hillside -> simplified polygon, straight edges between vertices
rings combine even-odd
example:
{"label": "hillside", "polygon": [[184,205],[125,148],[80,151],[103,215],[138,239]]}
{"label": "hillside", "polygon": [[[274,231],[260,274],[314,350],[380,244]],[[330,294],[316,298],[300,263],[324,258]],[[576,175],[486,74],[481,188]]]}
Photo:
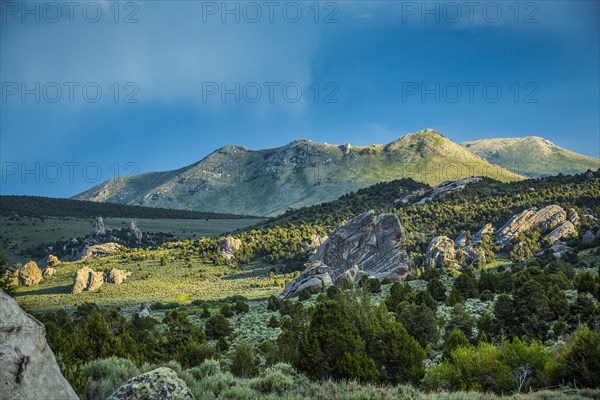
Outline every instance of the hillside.
{"label": "hillside", "polygon": [[408,178],[433,185],[445,181],[480,175],[506,181],[518,180],[522,177],[477,156],[435,131],[428,129],[404,136],[386,145],[355,146],[345,145],[339,146],[300,139],[278,148],[253,151],[240,146],[228,145],[214,152],[199,162],[175,171],[142,174],[134,177],[124,177],[107,181],[75,197],[75,199],[202,211],[262,215],[277,215],[290,208],[297,208],[336,199],[342,195],[379,182]]}
{"label": "hillside", "polygon": [[600,159],[585,156],[560,147],[541,137],[530,136],[521,138],[499,138],[469,141],[461,144],[468,150],[492,163],[497,164],[517,173],[530,177],[536,177],[562,174],[574,174],[584,172],[589,169],[596,170],[600,167]]}

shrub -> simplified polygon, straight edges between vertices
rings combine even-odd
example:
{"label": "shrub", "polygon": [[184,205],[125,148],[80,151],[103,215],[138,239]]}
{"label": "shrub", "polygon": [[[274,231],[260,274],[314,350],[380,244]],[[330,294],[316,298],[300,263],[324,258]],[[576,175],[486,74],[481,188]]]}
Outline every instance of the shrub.
{"label": "shrub", "polygon": [[205,327],[207,337],[212,340],[217,340],[228,336],[234,331],[230,323],[226,317],[222,314],[217,314],[207,319]]}

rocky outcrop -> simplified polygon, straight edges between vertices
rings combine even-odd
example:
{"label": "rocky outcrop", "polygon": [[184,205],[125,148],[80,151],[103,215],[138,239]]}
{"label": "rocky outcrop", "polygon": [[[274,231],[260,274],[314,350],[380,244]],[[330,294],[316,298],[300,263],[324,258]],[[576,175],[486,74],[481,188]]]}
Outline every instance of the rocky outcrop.
{"label": "rocky outcrop", "polygon": [[57,257],[53,255],[48,255],[47,260],[46,258],[46,263],[48,267],[52,267],[54,268],[59,267],[61,263]]}
{"label": "rocky outcrop", "polygon": [[521,233],[537,228],[544,232],[555,228],[566,220],[567,214],[559,205],[550,205],[539,210],[532,208],[526,210],[514,216],[501,228],[495,234],[496,245],[504,247]]}
{"label": "rocky outcrop", "polygon": [[579,215],[575,209],[571,208],[570,210],[569,208],[568,219],[573,225],[578,225],[581,221],[581,219]]}
{"label": "rocky outcrop", "polygon": [[110,396],[107,400],[145,400],[150,399],[173,400],[194,400],[194,396],[183,380],[181,380],[173,370],[165,367],[162,367],[133,378],[128,381]]}
{"label": "rocky outcrop", "polygon": [[564,221],[547,235],[544,237],[547,239],[552,243],[553,243],[560,239],[569,237],[570,236],[574,236],[578,234],[577,230],[571,221]]}
{"label": "rocky outcrop", "polygon": [[46,342],[44,325],[23,311],[12,298],[0,290],[0,399],[28,400],[33,399],[78,399],[77,395],[61,373],[53,353]]}
{"label": "rocky outcrop", "polygon": [[418,205],[422,205],[428,202],[430,202],[446,196],[451,193],[457,191],[462,191],[467,184],[475,183],[481,181],[481,178],[471,177],[473,178],[467,178],[455,181],[450,181],[444,182],[437,186],[432,189],[433,190],[414,204]]}
{"label": "rocky outcrop", "polygon": [[143,237],[143,236],[142,232],[138,229],[136,219],[132,219],[130,224],[130,228],[129,228],[131,233],[135,238],[138,243],[140,243]]}
{"label": "rocky outcrop", "polygon": [[112,268],[106,275],[105,280],[107,283],[120,284],[132,274],[132,273],[124,270],[120,270],[115,268]]}
{"label": "rocky outcrop", "polygon": [[288,298],[296,295],[305,290],[313,293],[324,292],[326,289],[334,284],[330,274],[330,268],[322,263],[320,262],[313,262],[300,275],[289,282],[280,296],[280,298]]}
{"label": "rocky outcrop", "polygon": [[28,286],[36,285],[41,281],[43,277],[42,272],[34,261],[30,261],[18,270],[18,281],[19,285]]}
{"label": "rocky outcrop", "polygon": [[97,219],[95,223],[92,228],[92,235],[105,235],[106,231],[104,223],[102,217],[97,217]]}
{"label": "rocky outcrop", "polygon": [[327,236],[321,236],[314,234],[310,237],[308,245],[305,249],[304,252],[310,256],[314,255],[319,247],[324,243],[327,238]]}
{"label": "rocky outcrop", "polygon": [[43,277],[51,276],[55,274],[56,273],[56,269],[51,267],[48,267],[44,269],[43,273]]}
{"label": "rocky outcrop", "polygon": [[467,232],[463,231],[461,232],[460,232],[456,239],[454,241],[454,245],[455,249],[462,248],[464,248],[468,246],[467,240],[468,238],[467,236]]}
{"label": "rocky outcrop", "polygon": [[86,246],[82,251],[77,258],[79,260],[86,260],[94,257],[111,255],[117,253],[122,246],[116,243],[112,242],[101,244],[96,245]]}
{"label": "rocky outcrop", "polygon": [[311,264],[297,277],[292,280],[286,287],[279,298],[291,297],[306,289],[316,291],[323,291],[329,286],[339,284],[344,281],[353,281],[365,275],[370,278],[398,280],[402,280],[415,273],[415,269],[405,250],[405,231],[397,216],[393,214],[381,214],[376,219],[372,210],[352,219],[332,233],[311,258]]}
{"label": "rocky outcrop", "polygon": [[482,244],[483,242],[483,237],[486,235],[490,235],[494,233],[494,229],[493,224],[489,223],[484,226],[473,236],[472,243],[473,246],[477,246]]}
{"label": "rocky outcrop", "polygon": [[[573,251],[573,248],[567,246],[565,242],[558,240],[551,246],[548,249],[553,256],[557,259],[561,259],[564,255],[565,253]],[[545,251],[540,251],[535,255],[540,256],[544,255]]]}
{"label": "rocky outcrop", "polygon": [[222,240],[219,245],[221,249],[221,256],[229,260],[233,258],[235,254],[241,247],[242,243],[240,239],[235,238],[231,236],[228,236]]}
{"label": "rocky outcrop", "polygon": [[437,236],[430,241],[426,253],[423,264],[426,268],[441,268],[449,266],[455,263],[456,254],[453,240],[445,236]]}

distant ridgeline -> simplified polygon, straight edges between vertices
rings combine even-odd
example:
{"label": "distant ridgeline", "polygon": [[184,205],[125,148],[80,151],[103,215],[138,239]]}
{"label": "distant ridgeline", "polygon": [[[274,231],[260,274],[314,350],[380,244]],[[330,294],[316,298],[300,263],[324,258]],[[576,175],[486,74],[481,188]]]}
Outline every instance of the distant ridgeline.
{"label": "distant ridgeline", "polygon": [[127,205],[112,203],[104,203],[67,199],[32,196],[18,196],[6,195],[0,197],[0,216],[6,217],[15,215],[33,217],[69,217],[94,218],[100,216],[104,217],[125,218],[168,219],[245,219],[256,218],[251,216],[220,213],[202,212]]}

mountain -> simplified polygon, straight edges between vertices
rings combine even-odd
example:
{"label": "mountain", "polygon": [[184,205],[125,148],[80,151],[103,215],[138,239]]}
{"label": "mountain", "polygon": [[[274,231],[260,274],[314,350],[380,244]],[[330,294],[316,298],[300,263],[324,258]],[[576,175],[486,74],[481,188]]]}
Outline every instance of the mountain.
{"label": "mountain", "polygon": [[253,151],[241,146],[227,145],[217,150],[199,162],[175,171],[151,173],[112,179],[74,197],[76,199],[191,210],[259,215],[278,215],[286,210],[333,200],[346,193],[380,182],[409,177],[433,185],[448,180],[454,180],[475,175],[487,176],[504,181],[518,180],[522,177],[501,167],[492,164],[455,143],[436,131],[429,129],[404,136],[394,142],[384,145],[352,146],[348,144],[340,146],[300,139],[278,148]]}
{"label": "mountain", "polygon": [[600,159],[585,156],[560,147],[541,137],[532,136],[520,138],[499,138],[469,141],[461,144],[468,150],[492,163],[497,164],[517,173],[530,177],[536,177],[554,175],[561,173],[566,174],[574,174],[584,172],[589,169],[594,171],[600,168]]}

